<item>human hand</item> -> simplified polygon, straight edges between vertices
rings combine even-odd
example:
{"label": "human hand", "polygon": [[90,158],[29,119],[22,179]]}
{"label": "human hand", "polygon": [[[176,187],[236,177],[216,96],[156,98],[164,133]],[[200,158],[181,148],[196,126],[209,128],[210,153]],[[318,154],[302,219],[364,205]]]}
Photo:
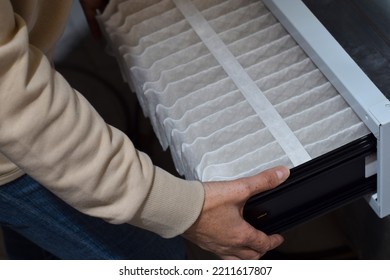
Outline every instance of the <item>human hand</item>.
{"label": "human hand", "polygon": [[100,39],[101,37],[101,32],[98,23],[96,19],[97,13],[97,11],[103,12],[108,3],[109,0],[80,0],[80,3],[85,15],[90,31],[92,35],[95,39]]}
{"label": "human hand", "polygon": [[205,190],[205,202],[201,213],[197,221],[182,235],[187,239],[204,249],[213,252],[223,259],[258,259],[268,251],[273,249],[280,245],[283,241],[283,237],[277,234],[269,236],[253,227],[243,219],[243,209],[246,201],[255,194],[274,188],[287,179],[289,175],[289,170],[285,167],[280,166],[265,171],[257,175],[232,181],[203,183]]}

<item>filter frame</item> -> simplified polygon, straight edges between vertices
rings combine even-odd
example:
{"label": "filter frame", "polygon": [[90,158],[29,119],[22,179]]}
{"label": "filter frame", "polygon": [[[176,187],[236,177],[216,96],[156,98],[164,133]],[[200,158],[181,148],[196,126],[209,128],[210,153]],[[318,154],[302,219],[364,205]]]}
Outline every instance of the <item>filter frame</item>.
{"label": "filter frame", "polygon": [[244,219],[256,228],[269,234],[282,232],[309,220],[327,213],[366,195],[373,194],[376,189],[377,178],[375,174],[366,179],[365,173],[366,157],[376,152],[376,138],[370,134],[292,169],[289,179],[275,189],[254,196],[247,201],[243,213]]}

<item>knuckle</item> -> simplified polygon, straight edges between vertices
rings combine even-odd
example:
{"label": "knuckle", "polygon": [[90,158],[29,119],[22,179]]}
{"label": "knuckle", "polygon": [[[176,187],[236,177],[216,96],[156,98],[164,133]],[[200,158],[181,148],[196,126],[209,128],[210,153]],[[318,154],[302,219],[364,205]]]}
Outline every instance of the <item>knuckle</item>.
{"label": "knuckle", "polygon": [[269,188],[271,188],[277,185],[278,185],[279,181],[275,173],[273,172],[267,172],[265,175],[264,179],[265,181],[265,186]]}
{"label": "knuckle", "polygon": [[242,189],[241,187],[242,191],[242,192],[245,197],[250,197],[248,196],[252,195],[252,193],[253,191],[251,186],[249,185],[243,185]]}
{"label": "knuckle", "polygon": [[244,234],[239,234],[235,240],[234,242],[236,246],[246,246],[249,242],[249,241],[248,237]]}
{"label": "knuckle", "polygon": [[257,250],[262,252],[266,252],[272,249],[271,243],[268,238],[264,237],[262,238],[258,238],[256,241],[256,246]]}

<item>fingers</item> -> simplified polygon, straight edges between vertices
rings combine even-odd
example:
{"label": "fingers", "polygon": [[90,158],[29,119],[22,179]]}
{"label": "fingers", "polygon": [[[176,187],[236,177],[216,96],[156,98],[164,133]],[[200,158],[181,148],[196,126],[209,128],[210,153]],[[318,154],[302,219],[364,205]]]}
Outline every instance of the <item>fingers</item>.
{"label": "fingers", "polygon": [[221,255],[220,257],[225,260],[257,260],[261,258],[264,254],[263,254],[247,248],[243,248],[235,253],[234,255]]}
{"label": "fingers", "polygon": [[215,182],[210,182],[204,183],[205,195],[205,199],[202,211],[197,220],[184,234],[185,237],[193,242],[203,249],[208,250],[225,259],[257,259],[264,255],[266,252],[275,248],[283,242],[283,238],[279,235],[268,236],[264,233],[257,230],[245,221],[242,216],[245,201],[251,196],[259,192],[271,189],[286,180],[289,175],[289,170],[285,167],[274,167],[255,176],[239,179],[233,181]]}
{"label": "fingers", "polygon": [[258,260],[268,252],[276,248],[282,244],[284,240],[282,236],[274,234],[276,235],[267,236],[265,235],[260,238],[257,243],[251,245],[249,244],[250,247],[243,247],[234,251],[234,254],[223,254],[219,256],[223,259],[232,260],[240,259],[245,260]]}
{"label": "fingers", "polygon": [[264,171],[254,176],[248,177],[244,179],[248,187],[248,198],[258,193],[266,191],[276,187],[282,183],[287,179],[290,174],[289,168],[283,166],[279,166]]}
{"label": "fingers", "polygon": [[278,234],[268,235],[263,232],[258,230],[254,228],[248,224],[248,229],[246,233],[247,235],[246,246],[251,249],[262,254],[265,254],[266,252],[274,249],[281,245],[284,241],[284,238],[280,235]]}
{"label": "fingers", "polygon": [[244,233],[243,236],[237,238],[238,240],[236,244],[234,244],[232,248],[228,248],[227,251],[219,255],[224,259],[243,259],[252,260],[259,259],[268,252],[276,248],[282,244],[284,239],[280,234],[266,235],[265,233],[258,230],[247,224],[247,227],[240,230]]}
{"label": "fingers", "polygon": [[262,252],[264,253],[268,251],[272,250],[276,248],[282,244],[284,240],[282,236],[278,234],[276,234],[268,236],[261,232],[258,232],[259,234],[258,240],[254,242],[250,245],[250,248],[258,252]]}
{"label": "fingers", "polygon": [[100,39],[101,37],[101,32],[98,23],[96,19],[97,11],[103,11],[106,6],[108,2],[107,0],[80,0],[80,3],[84,12],[90,31],[92,35],[95,39]]}

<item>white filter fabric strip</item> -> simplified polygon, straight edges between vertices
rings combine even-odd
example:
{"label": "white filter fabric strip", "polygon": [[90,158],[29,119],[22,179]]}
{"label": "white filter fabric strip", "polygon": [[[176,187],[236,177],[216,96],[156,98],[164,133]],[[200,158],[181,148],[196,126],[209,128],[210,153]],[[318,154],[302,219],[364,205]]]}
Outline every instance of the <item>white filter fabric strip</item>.
{"label": "white filter fabric strip", "polygon": [[301,143],[269,101],[243,68],[220,38],[210,26],[206,20],[194,5],[188,0],[172,0],[200,38],[221,65],[225,71],[241,91],[244,96],[275,138],[286,154],[290,159],[294,166],[297,166],[312,159]]}
{"label": "white filter fabric strip", "polygon": [[[146,116],[150,118],[154,130],[164,149],[169,147],[178,172],[188,179],[198,179],[203,181],[232,179],[252,175],[276,165],[294,166],[289,157],[243,93],[243,87],[239,88],[222,66],[211,51],[219,48],[219,44],[207,47],[172,0],[113,0],[98,19],[111,49],[118,60],[125,79],[135,91]],[[298,140],[311,158],[320,156],[369,133],[368,129],[352,110],[337,91],[268,9],[261,0],[192,0],[191,2],[207,22],[209,26],[250,78],[263,95],[253,94],[256,98],[266,98]]]}

